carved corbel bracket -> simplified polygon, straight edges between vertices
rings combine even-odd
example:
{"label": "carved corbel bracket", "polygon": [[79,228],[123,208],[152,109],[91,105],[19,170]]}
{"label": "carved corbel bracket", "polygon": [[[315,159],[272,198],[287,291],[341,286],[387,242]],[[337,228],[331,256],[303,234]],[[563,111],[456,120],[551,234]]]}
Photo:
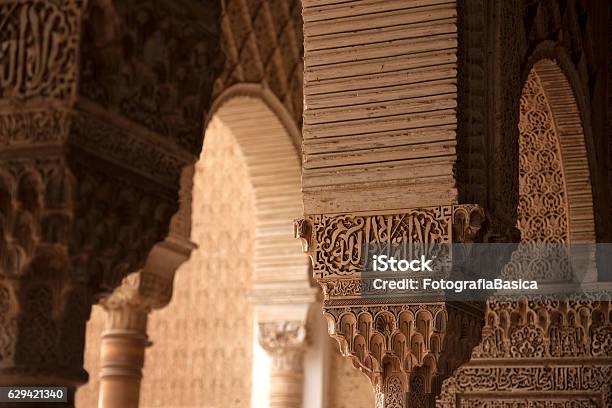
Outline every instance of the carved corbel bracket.
{"label": "carved corbel bracket", "polygon": [[312,227],[311,222],[307,219],[298,219],[294,221],[294,237],[301,240],[303,252],[309,254],[311,250],[312,232]]}
{"label": "carved corbel bracket", "polygon": [[[166,293],[171,290],[171,283],[166,285],[160,284],[160,281],[153,281],[141,271],[132,273],[123,279],[122,284],[118,287],[109,295],[102,297],[99,303],[106,311],[106,332],[114,330],[129,330],[140,333],[141,335],[146,336],[146,326],[149,313],[153,310],[153,306],[156,302],[156,298],[164,298]],[[152,292],[157,292],[154,296],[150,296]],[[143,292],[148,292],[144,296]]]}
{"label": "carved corbel bracket", "polygon": [[479,242],[484,234],[485,212],[478,205],[450,205],[446,206],[400,210],[389,213],[311,215],[295,222],[296,237],[302,239],[313,264],[314,276],[323,289],[324,298],[323,311],[328,323],[328,332],[338,341],[342,354],[351,358],[354,364],[370,378],[376,393],[377,407],[404,407],[411,403],[417,406],[431,406],[442,382],[454,369],[468,360],[472,349],[478,343],[483,319],[483,304],[464,304],[411,300],[409,296],[399,301],[390,296],[371,298],[362,296],[370,283],[360,275],[365,255],[362,250],[365,244],[437,243],[442,244]]}

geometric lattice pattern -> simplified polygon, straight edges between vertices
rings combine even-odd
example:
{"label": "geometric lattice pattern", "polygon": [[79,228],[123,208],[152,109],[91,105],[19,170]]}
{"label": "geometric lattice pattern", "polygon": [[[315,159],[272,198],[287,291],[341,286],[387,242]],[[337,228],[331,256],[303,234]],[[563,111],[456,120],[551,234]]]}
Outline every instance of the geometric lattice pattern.
{"label": "geometric lattice pattern", "polygon": [[239,83],[260,83],[271,90],[284,105],[300,127],[302,120],[303,37],[302,33],[301,0],[227,0],[224,5],[221,20],[221,28],[222,32],[221,45],[226,57],[225,67],[214,88],[214,97],[232,85]]}

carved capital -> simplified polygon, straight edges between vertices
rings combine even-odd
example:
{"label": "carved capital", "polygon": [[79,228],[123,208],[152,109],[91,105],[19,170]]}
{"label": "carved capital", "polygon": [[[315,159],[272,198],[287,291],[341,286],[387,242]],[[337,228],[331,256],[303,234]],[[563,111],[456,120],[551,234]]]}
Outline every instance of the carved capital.
{"label": "carved capital", "polygon": [[367,256],[363,249],[367,244],[388,245],[415,243],[448,244],[477,242],[483,239],[485,218],[484,210],[476,205],[450,205],[446,206],[400,210],[390,213],[322,215],[311,215],[296,223],[296,236],[306,241],[313,264],[314,276],[323,288],[324,302],[323,307],[330,335],[338,341],[342,354],[352,359],[354,365],[370,378],[376,394],[377,407],[432,406],[442,380],[468,359],[473,348],[478,342],[482,325],[483,304],[459,304],[441,301],[437,302],[420,300],[409,293],[401,298],[384,295],[370,297],[362,296],[370,291],[371,279],[360,274]]}
{"label": "carved capital", "polygon": [[107,331],[115,329],[132,330],[146,334],[146,325],[148,315],[152,309],[149,299],[142,295],[144,279],[142,271],[131,274],[124,278],[121,285],[114,290],[112,294],[104,297],[100,300],[100,304],[106,311],[107,322],[106,327]]}
{"label": "carved capital", "polygon": [[278,371],[285,371],[301,373],[302,369],[302,359],[306,344],[306,330],[304,322],[292,321],[278,321],[274,322],[259,322],[259,344],[271,355],[273,363],[273,370]]}
{"label": "carved capital", "polygon": [[303,358],[306,346],[306,329],[304,321],[286,321],[259,322],[259,344],[270,354],[272,361],[270,379],[270,406],[276,408],[298,408],[302,407],[303,373]]}

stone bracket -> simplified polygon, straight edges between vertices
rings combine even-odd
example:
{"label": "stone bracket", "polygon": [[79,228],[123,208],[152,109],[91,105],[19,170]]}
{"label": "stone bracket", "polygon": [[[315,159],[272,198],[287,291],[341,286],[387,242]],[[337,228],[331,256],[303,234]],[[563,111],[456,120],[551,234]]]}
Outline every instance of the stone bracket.
{"label": "stone bracket", "polygon": [[314,277],[323,288],[324,303],[323,308],[330,335],[338,341],[342,353],[353,361],[354,365],[369,377],[375,390],[377,407],[430,406],[438,392],[441,382],[456,368],[468,360],[471,352],[479,340],[483,317],[483,304],[475,304],[421,301],[417,298],[404,297],[400,300],[387,296],[367,301],[362,297],[364,282],[361,278],[361,269],[364,262],[363,246],[369,244],[435,243],[442,244],[480,242],[484,235],[485,212],[477,205],[467,204],[405,209],[388,212],[310,215],[294,222],[295,237],[302,240],[303,248],[312,260]]}

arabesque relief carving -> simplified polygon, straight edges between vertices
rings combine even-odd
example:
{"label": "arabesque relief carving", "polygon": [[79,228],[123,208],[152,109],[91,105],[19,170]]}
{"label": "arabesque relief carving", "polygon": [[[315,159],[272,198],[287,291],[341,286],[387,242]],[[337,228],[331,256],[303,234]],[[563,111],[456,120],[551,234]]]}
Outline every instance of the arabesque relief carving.
{"label": "arabesque relief carving", "polygon": [[[605,12],[605,3],[574,1],[520,1],[516,2],[468,0],[458,2],[459,56],[458,84],[459,92],[459,128],[457,172],[461,201],[476,203],[487,207],[491,230],[497,230],[504,242],[515,241],[516,211],[518,204],[519,132],[517,127],[522,86],[534,64],[545,58],[555,61],[555,65],[562,68],[567,78],[551,80],[559,90],[562,81],[568,82],[566,92],[550,94],[552,98],[560,98],[564,115],[574,109],[584,131],[583,139],[595,138],[595,142],[603,152],[609,144],[605,129],[595,127],[594,117],[605,115],[604,78],[607,74],[596,56],[606,51],[606,43],[595,39],[605,37],[606,23],[597,15]],[[596,227],[600,235],[606,231],[609,191],[606,181],[596,181],[598,170],[591,173],[593,187],[601,190],[599,197],[592,205],[591,211],[599,215]],[[604,162],[591,155],[590,169],[601,168]],[[573,93],[573,108],[568,105],[567,92]],[[587,159],[586,155],[577,160],[584,166]],[[573,132],[568,125],[564,132]],[[571,125],[578,125],[574,117]]]}
{"label": "arabesque relief carving", "polygon": [[81,0],[56,1],[34,0],[29,1],[9,0],[0,4],[0,79],[0,89],[3,97],[14,101],[30,98],[47,98],[62,100],[76,97],[77,64],[81,15],[85,2]]}
{"label": "arabesque relief carving", "polygon": [[[579,406],[597,407],[601,408],[611,406],[612,400],[609,379],[612,374],[610,359],[612,355],[612,325],[610,319],[612,308],[609,298],[596,298],[584,295],[577,295],[564,300],[542,297],[488,301],[486,312],[486,321],[482,334],[482,342],[473,350],[471,362],[460,369],[444,383],[442,394],[436,406],[442,408],[451,408],[485,406],[513,407],[550,406],[567,408]],[[517,393],[528,395],[529,405],[526,399],[512,396]]]}
{"label": "arabesque relief carving", "polygon": [[[556,407],[560,408],[612,406],[612,396],[609,383],[612,361],[612,307],[609,296],[604,294],[573,294],[563,297],[542,295],[518,298],[495,297],[487,302],[481,343],[473,350],[470,362],[456,371],[444,384],[437,406],[441,408],[487,407]],[[550,254],[544,258],[544,262],[534,262],[534,253],[529,250],[539,244],[570,244],[572,234],[568,196],[580,186],[568,183],[566,172],[571,170],[563,160],[560,145],[560,135],[546,91],[560,93],[560,89],[550,90],[545,88],[536,68],[528,74],[520,101],[519,144],[518,228],[522,237],[521,244],[504,271],[506,275],[533,276],[542,283],[553,282],[559,285],[572,280],[572,271],[565,262],[549,262]],[[588,230],[593,218],[585,217],[578,223],[581,230]],[[579,151],[580,145],[574,145],[573,152]],[[526,269],[520,270],[521,265],[531,265]]]}
{"label": "arabesque relief carving", "polygon": [[295,236],[303,240],[313,263],[314,276],[323,288],[324,298],[323,308],[330,335],[338,341],[342,354],[351,358],[355,366],[369,377],[374,388],[377,408],[417,406],[431,407],[442,380],[469,358],[472,348],[477,344],[482,326],[482,303],[464,304],[440,302],[399,302],[384,296],[368,299],[361,296],[369,284],[360,277],[365,255],[362,251],[364,244],[371,243],[385,244],[474,242],[482,239],[484,232],[482,225],[485,220],[484,213],[480,207],[471,205],[456,205],[430,208],[410,209],[395,213],[375,215],[363,214],[315,215],[295,222]]}
{"label": "arabesque relief carving", "polygon": [[[245,2],[238,0],[225,1],[221,19],[221,46],[226,56],[224,69],[215,82],[214,96],[222,95],[223,91],[238,83],[260,83],[271,90],[292,117],[298,127],[302,124],[303,108],[303,65],[302,4],[301,0],[293,0],[278,2],[271,0],[252,2]],[[293,140],[297,145],[300,140]]]}
{"label": "arabesque relief carving", "polygon": [[[178,207],[179,178],[183,168],[194,161],[200,150],[203,113],[208,105],[216,70],[216,8],[186,10],[187,4],[177,4],[166,17],[191,14],[208,34],[199,39],[199,47],[184,49],[179,62],[191,61],[198,66],[189,72],[189,78],[197,78],[197,102],[183,103],[185,98],[173,97],[170,87],[165,94],[158,88],[155,96],[134,92],[129,96],[136,106],[142,106],[156,98],[164,98],[163,118],[182,118],[180,132],[169,135],[138,122],[139,118],[89,96],[86,91],[92,82],[107,90],[121,85],[122,65],[96,63],[98,70],[92,73],[91,58],[109,56],[102,44],[112,43],[115,47],[131,28],[119,19],[125,6],[134,14],[143,12],[149,2],[9,0],[0,4],[0,194],[0,290],[6,300],[1,329],[2,344],[0,382],[65,384],[72,390],[88,378],[82,367],[85,326],[92,303],[98,296],[111,292],[127,274],[142,269],[152,247],[167,236],[170,219]],[[143,47],[143,52],[129,55],[130,64],[147,67],[156,49]],[[178,69],[164,73],[167,82],[192,89],[192,85],[183,83],[185,71]],[[161,32],[141,32],[139,38],[142,43],[159,43]],[[198,32],[195,26],[182,20],[180,32]],[[185,143],[183,128],[189,128],[192,143]],[[95,20],[103,14],[107,20]]]}
{"label": "arabesque relief carving", "polygon": [[481,308],[476,305],[458,306],[441,303],[431,304],[422,303],[417,304],[334,306],[324,306],[324,314],[328,322],[329,333],[339,342],[342,354],[351,357],[355,366],[367,375],[373,383],[376,392],[381,394],[385,404],[379,407],[397,406],[387,405],[389,400],[398,400],[403,402],[397,407],[412,406],[403,404],[408,392],[408,401],[422,401],[422,406],[431,406],[440,382],[469,357],[471,350],[477,343],[482,322],[481,317]]}
{"label": "arabesque relief carving", "polygon": [[314,276],[319,279],[347,276],[360,272],[366,255],[361,252],[365,244],[388,244],[433,243],[440,244],[451,243],[454,236],[460,237],[465,242],[471,242],[476,238],[484,221],[484,212],[476,206],[458,205],[415,209],[389,214],[370,215],[366,214],[318,215],[311,216],[304,220],[297,220],[295,224],[295,235],[304,242],[304,248],[308,248],[307,253],[312,257]]}
{"label": "arabesque relief carving", "polygon": [[202,144],[202,120],[217,72],[221,69],[223,60],[218,51],[216,27],[210,25],[210,21],[217,19],[217,7],[213,7],[211,2],[182,2],[177,5],[163,1],[130,0],[121,2],[113,2],[112,9],[104,2],[92,2],[85,17],[83,39],[91,46],[83,48],[81,78],[82,96],[143,126],[187,151],[199,151]]}
{"label": "arabesque relief carving", "polygon": [[473,350],[473,356],[479,358],[526,358],[549,357],[604,357],[612,354],[612,328],[609,315],[612,309],[609,299],[593,297],[592,295],[577,295],[564,300],[549,298],[543,296],[517,299],[516,298],[500,299],[489,303],[485,313],[486,321],[482,334],[482,342]]}
{"label": "arabesque relief carving", "polygon": [[519,131],[519,183],[518,228],[521,232],[521,241],[556,243],[567,242],[569,238],[567,202],[559,142],[559,138],[543,87],[537,75],[533,70],[529,75],[523,89],[520,106]]}

